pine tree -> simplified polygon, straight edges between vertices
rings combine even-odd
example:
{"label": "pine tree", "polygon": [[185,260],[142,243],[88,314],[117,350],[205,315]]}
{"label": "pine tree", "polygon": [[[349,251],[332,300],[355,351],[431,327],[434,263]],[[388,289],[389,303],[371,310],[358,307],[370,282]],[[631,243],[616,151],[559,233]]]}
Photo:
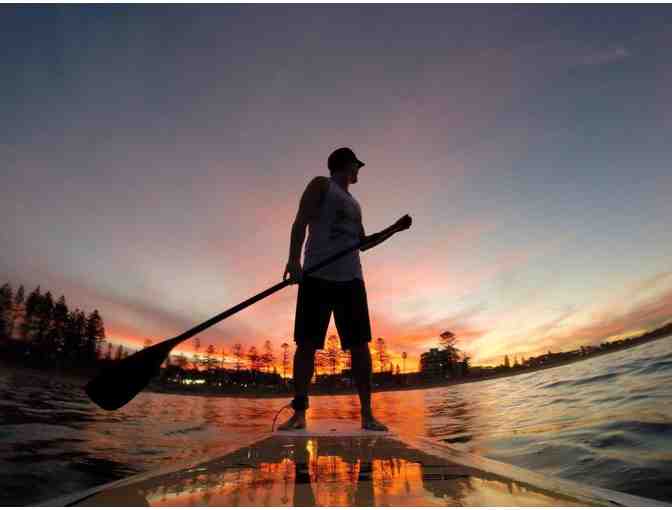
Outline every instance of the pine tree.
{"label": "pine tree", "polygon": [[66,326],[69,313],[65,298],[62,294],[54,306],[53,311],[53,319],[50,337],[51,337],[50,343],[53,347],[57,354],[57,359],[62,359],[65,351],[65,346]]}
{"label": "pine tree", "polygon": [[53,312],[54,304],[51,292],[48,291],[40,298],[35,316],[35,334],[33,341],[36,345],[42,362],[52,361],[56,358],[55,346],[53,342],[52,328]]}
{"label": "pine tree", "polygon": [[69,312],[66,319],[65,324],[63,346],[63,360],[69,365],[76,364],[79,354],[80,342],[79,342],[77,325],[76,320],[78,309]]}
{"label": "pine tree", "polygon": [[92,363],[96,361],[100,356],[101,345],[105,338],[105,333],[103,321],[97,309],[96,309],[85,319],[84,332],[84,343],[86,347],[87,357],[87,362]]}
{"label": "pine tree", "polygon": [[95,358],[95,345],[87,339],[86,332],[87,321],[85,313],[81,310],[77,308],[69,313],[66,323],[66,332],[64,344],[64,351],[65,357],[70,364],[79,365],[88,365],[91,360]]}
{"label": "pine tree", "polygon": [[35,318],[41,298],[41,290],[39,286],[31,292],[26,300],[24,318],[21,328],[21,335],[24,340],[31,341],[36,327],[35,323],[36,319]]}
{"label": "pine tree", "polygon": [[20,285],[15,295],[14,300],[13,312],[10,327],[9,335],[12,339],[14,336],[15,330],[20,323],[18,321],[22,319],[24,313],[25,293],[24,285]]}
{"label": "pine tree", "polygon": [[95,357],[95,345],[87,338],[86,331],[87,321],[86,314],[83,310],[79,310],[76,317],[77,334],[81,353],[80,362],[88,366],[89,361]]}
{"label": "pine tree", "polygon": [[4,284],[0,289],[0,338],[9,337],[11,333],[11,326],[12,310],[13,294],[10,282]]}
{"label": "pine tree", "polygon": [[38,335],[40,338],[44,338],[52,325],[54,306],[54,302],[53,297],[50,291],[47,291],[43,297],[40,308],[39,326]]}

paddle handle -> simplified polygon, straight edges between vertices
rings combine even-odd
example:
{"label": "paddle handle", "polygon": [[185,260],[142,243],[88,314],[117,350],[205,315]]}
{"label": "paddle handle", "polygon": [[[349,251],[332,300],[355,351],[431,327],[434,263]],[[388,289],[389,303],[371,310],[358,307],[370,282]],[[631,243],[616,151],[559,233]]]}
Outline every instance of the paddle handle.
{"label": "paddle handle", "polygon": [[[292,278],[281,282],[269,288],[196,326],[176,337],[168,341],[173,347],[199,333],[230,316],[235,314],[244,309],[280,290],[296,282]],[[344,249],[313,266],[303,271],[303,275],[308,275],[322,268],[353,251],[364,247],[368,249],[378,244],[388,238],[395,233],[410,228],[412,221],[409,215],[406,215],[389,227],[358,242],[350,247]]]}

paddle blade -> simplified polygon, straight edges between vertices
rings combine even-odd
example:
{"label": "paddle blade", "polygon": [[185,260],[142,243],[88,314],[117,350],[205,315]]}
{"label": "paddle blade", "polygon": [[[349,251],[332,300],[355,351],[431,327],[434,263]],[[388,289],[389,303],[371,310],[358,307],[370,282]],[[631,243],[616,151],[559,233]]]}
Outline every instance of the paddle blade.
{"label": "paddle blade", "polygon": [[85,386],[85,391],[91,400],[102,408],[109,411],[119,409],[135,397],[150,381],[154,376],[158,375],[161,365],[175,345],[171,340],[160,343],[137,352],[130,356],[118,361],[113,365],[105,369]]}

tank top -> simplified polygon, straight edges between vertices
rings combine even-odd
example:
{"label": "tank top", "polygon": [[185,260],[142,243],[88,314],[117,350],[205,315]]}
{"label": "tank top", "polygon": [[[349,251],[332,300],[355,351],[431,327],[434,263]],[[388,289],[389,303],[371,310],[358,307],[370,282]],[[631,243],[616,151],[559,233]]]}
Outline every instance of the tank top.
{"label": "tank top", "polygon": [[[333,179],[329,178],[329,184],[322,203],[318,217],[309,223],[309,231],[304,253],[304,268],[309,268],[341,250],[354,245],[359,241],[361,232],[362,216],[360,205],[353,196],[338,185]],[[348,281],[356,278],[363,279],[359,250],[355,250],[313,273],[309,276],[336,281]]]}

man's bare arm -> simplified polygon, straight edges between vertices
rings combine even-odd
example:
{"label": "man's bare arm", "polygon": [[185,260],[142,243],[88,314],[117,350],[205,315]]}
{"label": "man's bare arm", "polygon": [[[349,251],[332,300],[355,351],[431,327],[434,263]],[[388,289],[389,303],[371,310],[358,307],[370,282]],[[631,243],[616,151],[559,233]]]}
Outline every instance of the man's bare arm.
{"label": "man's bare arm", "polygon": [[306,228],[311,221],[318,217],[322,203],[328,187],[329,181],[327,177],[315,177],[308,185],[301,198],[298,211],[291,230],[289,257],[285,277],[287,272],[295,272],[297,267],[300,268],[301,251],[305,238]]}

